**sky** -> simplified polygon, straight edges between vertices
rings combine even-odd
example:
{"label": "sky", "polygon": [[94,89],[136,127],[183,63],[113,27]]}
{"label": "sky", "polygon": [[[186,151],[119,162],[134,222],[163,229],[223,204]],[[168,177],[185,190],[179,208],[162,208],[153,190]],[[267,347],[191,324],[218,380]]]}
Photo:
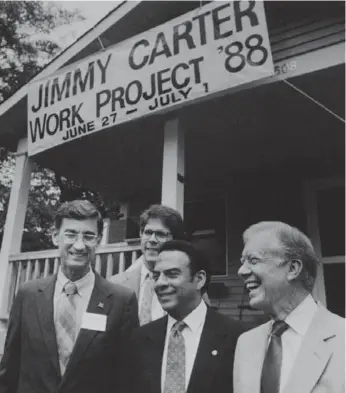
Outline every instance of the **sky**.
{"label": "sky", "polygon": [[58,29],[51,34],[51,39],[58,42],[63,49],[74,42],[78,37],[91,28],[101,19],[120,3],[120,1],[53,1],[52,3],[58,4],[63,8],[72,11],[75,9],[79,10],[81,14],[85,17],[85,20],[73,23],[69,26],[64,26]]}
{"label": "sky", "polygon": [[[91,28],[101,19],[120,3],[120,1],[52,1],[51,3],[59,4],[61,7],[71,11],[77,8],[86,19],[83,21],[75,22],[68,26],[64,26],[55,30],[50,34],[49,38],[59,43],[62,50],[71,44],[81,35]],[[14,167],[12,162],[6,160],[3,164],[3,169],[0,173],[0,181],[5,184],[10,184],[12,180]],[[4,208],[4,200],[0,199],[0,213]]]}

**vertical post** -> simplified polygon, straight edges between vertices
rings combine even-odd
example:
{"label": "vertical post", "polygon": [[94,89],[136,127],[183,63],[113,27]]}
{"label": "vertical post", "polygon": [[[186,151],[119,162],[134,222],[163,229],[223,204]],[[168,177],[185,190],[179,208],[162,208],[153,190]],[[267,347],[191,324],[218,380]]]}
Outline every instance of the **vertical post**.
{"label": "vertical post", "polygon": [[183,217],[184,205],[184,178],[185,174],[184,143],[184,133],[178,118],[169,120],[165,123],[164,132],[163,160],[162,181],[162,186],[161,203],[164,205],[169,206],[179,211]]}
{"label": "vertical post", "polygon": [[3,344],[6,327],[6,318],[8,310],[9,274],[9,256],[14,253],[19,253],[20,251],[25,218],[26,214],[31,175],[32,171],[32,163],[27,154],[27,138],[19,140],[16,158],[15,169],[15,173],[12,185],[4,229],[3,237],[0,254],[0,353],[2,353]]}

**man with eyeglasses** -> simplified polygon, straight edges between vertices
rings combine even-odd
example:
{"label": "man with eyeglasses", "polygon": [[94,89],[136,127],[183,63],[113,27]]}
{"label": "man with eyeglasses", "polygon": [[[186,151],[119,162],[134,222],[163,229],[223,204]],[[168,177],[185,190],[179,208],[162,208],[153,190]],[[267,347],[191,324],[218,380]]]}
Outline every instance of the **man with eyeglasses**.
{"label": "man with eyeglasses", "polygon": [[27,282],[19,291],[12,307],[4,353],[0,366],[0,393],[68,393],[96,393],[123,392],[126,381],[124,376],[123,361],[127,347],[127,341],[133,329],[138,326],[138,309],[136,297],[133,291],[118,285],[113,285],[92,270],[91,266],[95,261],[95,252],[102,236],[103,222],[101,215],[94,205],[85,200],[75,200],[61,205],[56,214],[53,236],[53,243],[59,248],[60,264],[57,274],[44,278]]}
{"label": "man with eyeglasses", "polygon": [[185,235],[184,230],[183,220],[179,212],[169,207],[156,204],[151,206],[141,214],[139,223],[140,229],[141,246],[142,256],[135,261],[125,272],[116,275],[111,278],[112,282],[126,286],[134,290],[138,298],[139,308],[139,316],[140,326],[152,321],[162,317],[165,313],[160,304],[154,291],[154,282],[152,278],[152,274],[159,252],[160,248],[166,241],[174,239],[183,239]]}

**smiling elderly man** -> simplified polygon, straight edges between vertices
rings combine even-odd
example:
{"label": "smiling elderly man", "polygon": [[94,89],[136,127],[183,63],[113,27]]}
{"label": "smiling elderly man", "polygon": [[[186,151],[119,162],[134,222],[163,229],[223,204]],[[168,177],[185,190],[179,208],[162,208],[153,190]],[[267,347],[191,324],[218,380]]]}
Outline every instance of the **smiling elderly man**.
{"label": "smiling elderly man", "polygon": [[281,222],[262,222],[252,226],[245,231],[243,236],[244,244],[240,268],[238,274],[242,277],[249,292],[250,306],[262,310],[273,319],[269,322],[245,333],[239,338],[236,351],[234,367],[234,393],[313,393],[318,392],[345,393],[345,320],[329,311],[320,303],[316,303],[311,294],[317,273],[319,263],[310,240],[299,230]]}

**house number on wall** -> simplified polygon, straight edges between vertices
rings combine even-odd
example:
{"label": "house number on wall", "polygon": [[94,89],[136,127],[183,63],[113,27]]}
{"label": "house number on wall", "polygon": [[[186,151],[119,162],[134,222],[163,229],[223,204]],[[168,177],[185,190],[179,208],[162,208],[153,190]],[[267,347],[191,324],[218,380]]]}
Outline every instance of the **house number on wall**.
{"label": "house number on wall", "polygon": [[289,72],[295,71],[297,67],[297,65],[296,61],[292,60],[292,61],[285,62],[281,64],[277,65],[276,64],[274,68],[275,70],[275,74],[276,76],[286,74]]}

